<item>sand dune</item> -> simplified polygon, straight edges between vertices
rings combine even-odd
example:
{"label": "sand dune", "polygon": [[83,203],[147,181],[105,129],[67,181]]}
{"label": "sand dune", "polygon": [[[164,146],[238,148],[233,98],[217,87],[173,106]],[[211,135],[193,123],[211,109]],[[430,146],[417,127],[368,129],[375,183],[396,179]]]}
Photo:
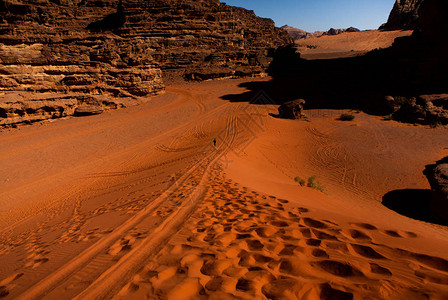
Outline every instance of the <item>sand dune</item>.
{"label": "sand dune", "polygon": [[[350,123],[335,120],[340,111],[308,111],[310,122],[282,120],[268,116],[276,107],[232,103],[219,99],[222,95],[243,93],[244,89],[237,86],[243,79],[170,86],[166,93],[140,106],[88,118],[64,120],[0,132],[1,232],[0,296],[22,299],[103,298],[128,299],[355,299],[443,299],[448,297],[448,230],[444,227],[410,219],[390,211],[380,204],[381,196],[390,190],[409,187],[429,188],[421,173],[423,166],[446,154],[447,129],[405,125],[362,114]],[[306,177],[315,176],[325,188],[325,193],[298,185],[294,176]]]}
{"label": "sand dune", "polygon": [[408,36],[412,34],[412,30],[403,31],[399,30],[395,31],[388,31],[368,30],[370,31],[350,32],[346,32],[338,35],[330,36],[324,36],[306,39],[296,40],[295,43],[297,45],[302,57],[306,59],[327,59],[357,56],[362,55],[372,50],[377,49],[387,48],[391,46],[395,38],[403,36]]}

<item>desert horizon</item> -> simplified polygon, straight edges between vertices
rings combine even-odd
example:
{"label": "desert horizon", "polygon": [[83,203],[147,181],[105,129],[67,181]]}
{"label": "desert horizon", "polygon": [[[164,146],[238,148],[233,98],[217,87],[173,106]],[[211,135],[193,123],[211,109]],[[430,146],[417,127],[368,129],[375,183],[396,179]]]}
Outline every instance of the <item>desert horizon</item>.
{"label": "desert horizon", "polygon": [[[448,5],[442,0],[397,1],[393,3],[360,4],[364,18],[353,18],[353,26],[312,33],[289,26],[274,26],[300,16],[298,8],[248,1],[244,8],[214,0],[199,1],[187,0],[142,1],[138,0],[64,1],[0,0],[0,298],[16,299],[448,299],[448,72]],[[330,8],[304,0],[301,7],[349,20],[350,7]],[[378,14],[381,5],[389,16],[377,30],[358,30],[356,21],[371,22],[370,15]],[[270,9],[274,20],[256,16]]]}

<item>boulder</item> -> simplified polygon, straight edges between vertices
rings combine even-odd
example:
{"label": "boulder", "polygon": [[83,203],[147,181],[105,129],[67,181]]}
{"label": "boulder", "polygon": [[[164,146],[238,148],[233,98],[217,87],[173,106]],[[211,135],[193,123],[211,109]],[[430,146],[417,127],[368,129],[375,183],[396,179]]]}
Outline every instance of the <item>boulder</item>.
{"label": "boulder", "polygon": [[105,111],[104,110],[101,106],[93,105],[81,105],[83,106],[79,106],[75,109],[74,114],[76,116],[84,116],[100,114]]}
{"label": "boulder", "polygon": [[435,164],[427,165],[423,173],[427,178],[430,184],[432,192],[432,196],[430,206],[430,213],[436,218],[441,221],[448,222],[448,157],[446,157]]}
{"label": "boulder", "polygon": [[299,119],[303,117],[303,107],[305,103],[306,103],[304,99],[297,99],[299,100],[295,100],[287,102],[283,104],[278,108],[279,114],[282,118],[293,119]]}

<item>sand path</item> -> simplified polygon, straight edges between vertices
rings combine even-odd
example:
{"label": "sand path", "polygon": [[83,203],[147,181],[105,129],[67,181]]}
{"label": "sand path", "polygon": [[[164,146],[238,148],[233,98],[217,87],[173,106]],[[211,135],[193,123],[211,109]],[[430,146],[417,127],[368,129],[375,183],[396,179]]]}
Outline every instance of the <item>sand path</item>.
{"label": "sand path", "polygon": [[[335,121],[335,111],[309,112],[311,123],[274,119],[267,114],[276,108],[223,101],[219,96],[245,92],[238,86],[240,79],[169,87],[167,93],[140,106],[87,118],[62,120],[0,133],[1,183],[0,241],[1,245],[0,292],[2,296],[25,299],[54,299],[153,298],[277,299],[386,298],[390,299],[425,298],[442,299],[448,295],[448,231],[443,227],[409,219],[388,210],[379,203],[381,195],[392,189],[407,187],[428,188],[421,174],[422,166],[443,156],[447,143],[447,129],[408,126],[361,114],[351,124]],[[293,180],[295,176],[305,177],[316,175],[328,195],[309,188],[301,187]],[[217,148],[211,143],[217,137]]]}

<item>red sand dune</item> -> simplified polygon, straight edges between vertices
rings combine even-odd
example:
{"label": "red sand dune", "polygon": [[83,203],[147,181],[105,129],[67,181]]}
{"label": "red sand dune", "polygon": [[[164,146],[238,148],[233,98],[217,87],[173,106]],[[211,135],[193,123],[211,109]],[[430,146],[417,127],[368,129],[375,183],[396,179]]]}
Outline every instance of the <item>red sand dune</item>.
{"label": "red sand dune", "polygon": [[[363,299],[443,299],[448,297],[448,230],[444,227],[407,218],[389,210],[380,204],[382,195],[393,189],[430,187],[421,173],[425,165],[447,154],[448,129],[406,125],[359,113],[353,122],[342,122],[335,119],[342,111],[307,111],[310,122],[277,119],[269,116],[276,108],[223,101],[220,96],[245,92],[237,85],[245,80],[226,80],[168,87],[167,93],[139,106],[91,117],[66,119],[0,132],[0,180],[2,184],[0,218],[0,295],[11,298],[82,299],[114,298],[119,299],[237,299]],[[327,194],[300,185],[293,180],[297,176],[305,178],[315,175]]]}

